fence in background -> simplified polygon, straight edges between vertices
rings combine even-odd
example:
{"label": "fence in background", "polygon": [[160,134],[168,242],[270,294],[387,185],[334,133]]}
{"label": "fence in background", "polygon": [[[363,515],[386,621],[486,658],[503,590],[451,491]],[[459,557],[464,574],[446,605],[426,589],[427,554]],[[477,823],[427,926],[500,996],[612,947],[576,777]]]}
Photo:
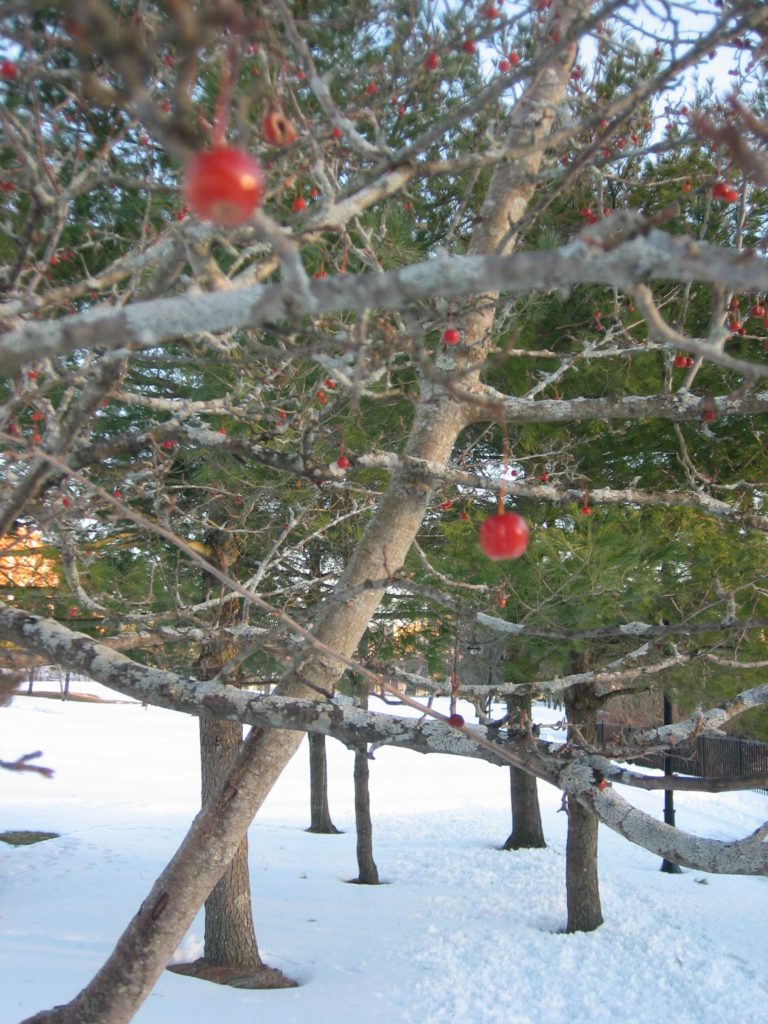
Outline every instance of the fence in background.
{"label": "fence in background", "polygon": [[[700,736],[695,740],[681,744],[668,754],[672,773],[711,778],[738,777],[757,775],[768,775],[768,745],[755,741],[723,736]],[[598,742],[610,742],[620,737],[624,731],[621,727],[601,722],[598,726]],[[665,754],[659,753],[632,760],[639,765],[664,770]],[[631,731],[625,733],[628,739]]]}

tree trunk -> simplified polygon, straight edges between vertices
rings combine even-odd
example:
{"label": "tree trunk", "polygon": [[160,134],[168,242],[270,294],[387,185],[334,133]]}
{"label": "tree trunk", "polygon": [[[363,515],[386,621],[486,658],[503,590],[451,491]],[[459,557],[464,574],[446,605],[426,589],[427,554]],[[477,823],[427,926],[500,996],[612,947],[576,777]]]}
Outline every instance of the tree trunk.
{"label": "tree trunk", "polygon": [[[512,830],[503,847],[506,851],[528,848],[546,848],[546,843],[543,832],[538,796],[537,779],[517,766],[510,766],[510,779],[512,822]],[[510,719],[516,713],[529,722],[531,715],[531,701],[529,697],[521,695],[507,699],[507,703]]]}
{"label": "tree trunk", "polygon": [[[566,857],[567,932],[596,930],[603,922],[599,889],[598,866],[598,818],[575,800],[569,800]],[[578,684],[567,689],[565,695],[566,710],[569,723],[569,740],[576,726],[585,741],[594,742],[596,738],[597,699],[591,684]],[[586,670],[588,666],[582,657],[577,670]]]}
{"label": "tree trunk", "polygon": [[[671,827],[675,826],[674,792],[670,789],[664,791],[664,822]],[[668,695],[663,693],[663,725],[670,725],[673,721],[672,706]],[[663,858],[660,870],[665,873],[678,874],[682,873],[681,867],[667,858]],[[665,776],[673,776],[672,763],[672,758],[668,755],[664,757],[663,768]]]}
{"label": "tree trunk", "polygon": [[310,808],[311,822],[307,832],[319,834],[340,834],[340,830],[335,827],[331,819],[328,801],[326,745],[326,736],[319,734],[308,734],[310,769]]}
{"label": "tree trunk", "polygon": [[[181,845],[122,934],[109,958],[85,988],[70,1003],[31,1017],[28,1024],[127,1024],[146,998],[197,911],[229,863],[248,826],[301,741],[301,733],[256,729],[250,731],[230,774],[199,813]],[[421,472],[424,464],[447,465],[459,433],[473,419],[470,404],[425,379],[409,440],[384,496],[339,581],[337,594],[352,591],[343,601],[329,602],[319,614],[314,632],[317,640],[344,655],[352,656],[386,590],[360,584],[390,577],[404,562],[432,498],[432,488]],[[502,164],[494,170],[485,204],[470,247],[472,252],[511,251],[515,243],[508,226],[520,218],[532,194],[544,147],[539,148],[527,158]],[[510,135],[524,129],[531,140],[543,139],[554,121],[540,117],[543,105],[556,107],[564,96],[576,47],[570,46],[567,56],[534,78],[511,116]],[[317,693],[332,690],[341,673],[338,662],[331,654],[316,650],[302,652],[277,688],[277,695],[317,699]],[[489,346],[494,317],[492,300],[470,311],[462,320],[465,336],[473,342],[461,358],[466,388],[481,388],[479,368]],[[560,31],[567,31],[571,5],[564,7]],[[585,0],[576,6],[589,8]]]}
{"label": "tree trunk", "polygon": [[[261,968],[262,962],[258,951],[251,907],[251,893],[248,864],[248,843],[247,834],[239,845],[231,862],[205,902],[204,959],[211,964]],[[242,742],[242,728],[236,723],[200,718],[200,729],[203,804],[211,797],[217,785],[226,775],[233,763]]]}
{"label": "tree trunk", "polygon": [[510,780],[513,828],[503,847],[506,851],[527,848],[546,848],[546,842],[544,837],[538,798],[537,779],[517,766],[510,766]]}
{"label": "tree trunk", "polygon": [[[191,963],[171,965],[170,969],[177,973],[244,988],[274,988],[294,985],[279,971],[264,965],[259,954],[253,919],[248,861],[247,832],[237,846],[231,861],[204,902],[204,956]],[[202,806],[211,798],[232,768],[242,744],[242,725],[236,723],[201,717],[199,722]],[[196,675],[203,680],[215,678],[238,649],[231,641],[213,639],[203,643],[196,665]],[[231,532],[224,527],[212,532],[207,539],[210,559],[214,565],[225,570],[237,561],[238,551]],[[223,599],[226,595],[222,592],[222,602],[216,615],[216,626],[223,626],[238,621],[240,601]],[[204,574],[204,589],[209,589],[210,576]]]}
{"label": "tree trunk", "polygon": [[355,752],[354,767],[354,792],[357,839],[356,847],[359,876],[354,880],[360,884],[379,885],[378,870],[373,858],[372,841],[372,821],[370,811],[369,772],[369,761],[367,749]]}

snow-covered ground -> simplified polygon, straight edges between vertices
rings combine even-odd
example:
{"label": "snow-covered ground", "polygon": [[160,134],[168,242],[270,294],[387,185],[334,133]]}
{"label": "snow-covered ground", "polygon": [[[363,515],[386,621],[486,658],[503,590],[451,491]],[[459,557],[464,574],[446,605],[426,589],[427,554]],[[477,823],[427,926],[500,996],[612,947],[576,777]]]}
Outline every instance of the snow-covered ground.
{"label": "snow-covered ground", "polygon": [[[135,1019],[140,1024],[327,1024],[586,1024],[639,1024],[664,1019],[680,1024],[764,1024],[768,1002],[768,879],[660,873],[658,859],[603,829],[599,840],[604,926],[593,934],[563,935],[565,821],[558,791],[539,784],[548,850],[499,853],[510,827],[507,770],[458,758],[381,749],[371,766],[375,856],[385,885],[374,888],[344,884],[356,874],[351,753],[329,742],[330,803],[341,836],[308,835],[308,758],[304,745],[282,776],[249,832],[256,926],[263,958],[301,983],[296,989],[268,992],[233,990],[166,972]],[[23,697],[0,711],[0,756],[8,760],[39,748],[56,778],[0,772],[0,829],[61,832],[60,838],[24,847],[0,846],[0,1024],[15,1024],[28,1014],[70,999],[98,968],[184,833],[198,804],[197,722],[186,716],[133,704],[88,704]],[[768,797],[746,793],[723,796],[677,794],[678,826],[722,838],[744,836],[768,816]],[[200,915],[177,951],[177,960],[192,959],[202,951]],[[661,794],[633,794],[645,809],[661,816]],[[111,695],[90,683],[86,689]]]}

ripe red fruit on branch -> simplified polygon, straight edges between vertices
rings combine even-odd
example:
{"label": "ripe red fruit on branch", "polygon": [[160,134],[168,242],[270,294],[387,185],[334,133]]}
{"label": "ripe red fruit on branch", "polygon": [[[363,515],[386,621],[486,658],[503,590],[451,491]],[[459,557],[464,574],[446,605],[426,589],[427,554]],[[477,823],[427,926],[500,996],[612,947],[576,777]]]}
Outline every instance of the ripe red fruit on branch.
{"label": "ripe red fruit on branch", "polygon": [[735,202],[738,198],[738,191],[725,182],[716,182],[712,187],[711,193],[714,199],[721,199],[725,202]]}
{"label": "ripe red fruit on branch", "polygon": [[678,368],[685,368],[688,364],[688,357],[683,354],[676,354],[674,361],[674,366]]}
{"label": "ripe red fruit on branch", "polygon": [[460,728],[465,725],[465,721],[463,717],[459,714],[452,714],[448,719],[448,723],[451,727],[456,728]]}
{"label": "ripe red fruit on branch", "polygon": [[765,317],[765,307],[761,304],[757,304],[752,307],[751,312],[752,317]]}
{"label": "ripe red fruit on branch", "polygon": [[223,146],[199,154],[187,165],[184,176],[184,195],[186,203],[201,218],[225,227],[233,227],[245,223],[263,199],[264,193],[263,175],[259,163],[244,151],[234,147]]}
{"label": "ripe red fruit on branch", "polygon": [[269,145],[280,147],[286,147],[292,144],[297,140],[298,136],[295,126],[281,111],[273,110],[266,114],[262,122],[262,133],[265,140]]}
{"label": "ripe red fruit on branch", "polygon": [[524,519],[516,513],[504,512],[487,518],[481,525],[479,535],[479,543],[487,557],[493,560],[515,559],[521,556],[527,548],[529,539],[529,529]]}
{"label": "ripe red fruit on branch", "polygon": [[424,65],[427,70],[433,71],[438,69],[440,65],[440,57],[436,52],[432,51],[425,57]]}
{"label": "ripe red fruit on branch", "polygon": [[293,202],[292,207],[295,212],[300,212],[305,209],[307,204],[305,199],[301,196],[298,196]]}
{"label": "ripe red fruit on branch", "polygon": [[475,54],[477,50],[476,42],[472,39],[468,39],[463,41],[461,45],[461,49],[464,53],[471,54]]}
{"label": "ripe red fruit on branch", "polygon": [[440,507],[442,511],[449,511],[453,506],[452,500],[447,500],[442,502]]}
{"label": "ripe red fruit on branch", "polygon": [[445,330],[442,340],[446,345],[458,345],[461,339],[460,332],[455,328],[449,328]]}
{"label": "ripe red fruit on branch", "polygon": [[344,470],[348,469],[350,465],[350,461],[348,457],[342,454],[339,457],[336,462],[337,468]]}
{"label": "ripe red fruit on branch", "polygon": [[16,65],[11,60],[4,60],[0,65],[0,76],[3,80],[10,81],[16,78],[18,73]]}

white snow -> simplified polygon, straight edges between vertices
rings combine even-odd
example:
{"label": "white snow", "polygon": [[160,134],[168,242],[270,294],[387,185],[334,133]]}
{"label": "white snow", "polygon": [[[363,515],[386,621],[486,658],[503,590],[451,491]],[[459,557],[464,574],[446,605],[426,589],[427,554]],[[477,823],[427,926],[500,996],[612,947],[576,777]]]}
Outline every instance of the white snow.
{"label": "white snow", "polygon": [[[507,770],[455,757],[379,749],[371,766],[375,857],[385,884],[375,888],[344,884],[356,874],[351,752],[329,741],[330,810],[343,836],[308,835],[308,762],[305,744],[283,774],[249,832],[255,920],[262,956],[301,983],[297,989],[268,992],[233,990],[166,972],[135,1018],[139,1024],[310,1024],[566,1024],[631,1024],[664,1019],[680,1024],[763,1024],[768,1003],[767,878],[661,874],[658,859],[603,829],[600,838],[601,891],[606,925],[592,934],[562,935],[565,918],[564,865],[565,823],[557,790],[539,784],[548,850],[500,853],[510,825]],[[90,704],[22,697],[0,712],[0,756],[7,760],[40,748],[56,778],[0,772],[0,831],[30,829],[59,832],[60,838],[24,847],[0,846],[2,933],[0,940],[0,1022],[8,1024],[73,997],[98,968],[186,830],[198,804],[197,722],[187,716],[134,704]],[[723,796],[677,794],[678,826],[723,838],[744,836],[768,817],[768,797],[753,792]],[[201,914],[177,950],[176,960],[192,959],[202,952]],[[647,811],[661,815],[662,794],[630,793]],[[72,688],[113,696],[96,685],[77,683]]]}

